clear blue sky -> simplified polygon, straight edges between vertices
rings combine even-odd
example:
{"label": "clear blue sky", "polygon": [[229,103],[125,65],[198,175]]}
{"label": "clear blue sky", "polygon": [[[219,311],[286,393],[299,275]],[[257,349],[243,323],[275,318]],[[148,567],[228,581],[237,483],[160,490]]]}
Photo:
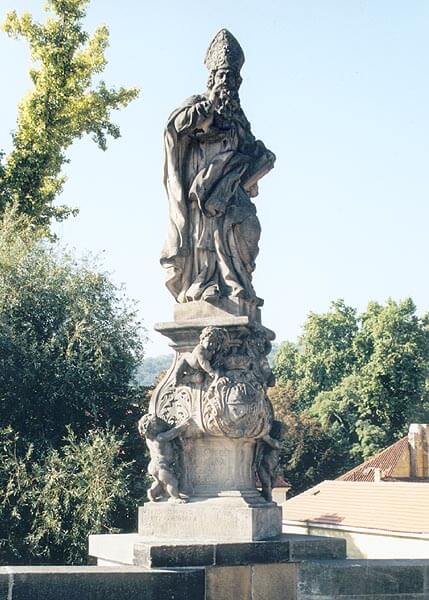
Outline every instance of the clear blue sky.
{"label": "clear blue sky", "polygon": [[[157,261],[165,230],[167,203],[162,184],[162,134],[167,115],[188,96],[204,89],[207,75],[203,62],[206,47],[219,28],[228,27],[239,40],[246,54],[241,93],[242,104],[255,132],[277,156],[276,167],[261,184],[257,205],[263,231],[255,278],[256,292],[266,300],[262,321],[277,332],[278,340],[295,339],[308,312],[326,310],[331,300],[341,297],[360,310],[371,300],[412,296],[421,313],[429,309],[428,257],[429,235],[429,4],[428,0],[217,0],[214,4],[190,1],[91,0],[86,26],[90,31],[103,22],[110,28],[111,42],[104,78],[108,84],[136,85],[142,89],[140,98],[115,117],[122,130],[122,139],[111,142],[105,154],[89,140],[77,141],[69,153],[68,180],[60,201],[80,208],[80,215],[56,228],[62,240],[80,252],[102,253],[104,264],[117,281],[125,284],[129,295],[140,302],[145,324],[153,341],[146,346],[149,356],[167,351],[165,340],[151,331],[154,323],[172,319],[172,299],[164,287],[164,275]],[[27,74],[29,59],[26,45],[0,34],[0,50],[3,86],[0,98],[0,146],[7,150],[16,117],[16,104],[30,85]],[[44,0],[0,0],[1,14],[11,7],[39,14]]]}

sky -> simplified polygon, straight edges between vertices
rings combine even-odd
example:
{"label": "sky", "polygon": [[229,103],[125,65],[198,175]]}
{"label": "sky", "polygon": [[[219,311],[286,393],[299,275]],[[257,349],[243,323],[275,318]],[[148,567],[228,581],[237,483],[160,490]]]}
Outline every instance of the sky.
{"label": "sky", "polygon": [[[159,256],[166,229],[167,201],[162,182],[163,158],[163,131],[168,115],[190,95],[204,91],[207,75],[203,62],[207,46],[219,28],[226,27],[237,37],[246,54],[241,91],[242,105],[256,135],[278,156],[275,168],[260,183],[260,194],[255,200],[263,230],[254,281],[257,294],[265,299],[262,322],[277,333],[277,341],[296,339],[309,312],[327,311],[332,300],[340,298],[362,311],[370,300],[413,298],[420,314],[429,310],[428,247],[429,205],[429,1],[421,0],[218,0],[214,3],[168,0],[91,0],[85,24],[88,32],[105,23],[111,32],[107,66],[102,77],[109,86],[136,86],[141,88],[140,98],[112,117],[121,127],[122,138],[112,141],[104,153],[89,139],[77,140],[68,152],[67,183],[58,202],[80,208],[78,216],[54,227],[62,243],[76,250],[76,254],[94,253],[116,283],[123,283],[129,296],[138,301],[148,336],[146,354],[152,356],[169,352],[167,340],[153,331],[154,323],[172,320],[173,298],[166,289]],[[0,60],[3,84],[0,99],[0,148],[10,149],[10,134],[15,127],[17,102],[31,86],[28,76],[30,60],[25,42],[12,40],[0,33]],[[43,18],[43,0],[0,0],[0,14],[12,8]]]}

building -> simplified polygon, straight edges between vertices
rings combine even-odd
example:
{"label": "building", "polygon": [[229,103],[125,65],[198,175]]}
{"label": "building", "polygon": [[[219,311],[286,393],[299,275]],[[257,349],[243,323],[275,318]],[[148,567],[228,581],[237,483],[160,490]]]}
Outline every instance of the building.
{"label": "building", "polygon": [[411,424],[408,435],[370,459],[333,481],[326,481],[283,503],[284,531],[346,538],[349,558],[429,558],[429,424]]}

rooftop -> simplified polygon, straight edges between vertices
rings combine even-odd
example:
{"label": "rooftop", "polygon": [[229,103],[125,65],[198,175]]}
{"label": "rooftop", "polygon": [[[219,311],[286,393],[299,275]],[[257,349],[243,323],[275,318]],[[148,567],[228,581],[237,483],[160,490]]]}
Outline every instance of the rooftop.
{"label": "rooftop", "polygon": [[429,534],[429,481],[414,482],[384,481],[378,483],[363,481],[352,481],[336,480],[334,481],[325,481],[305,492],[285,502],[283,506],[284,519],[296,521],[358,527],[370,529],[387,530],[393,532],[405,532],[417,534]]}
{"label": "rooftop", "polygon": [[408,436],[406,436],[368,460],[337,478],[338,480],[347,481],[351,481],[374,482],[379,477],[383,479],[398,476],[397,469],[404,460],[408,463],[409,457]]}

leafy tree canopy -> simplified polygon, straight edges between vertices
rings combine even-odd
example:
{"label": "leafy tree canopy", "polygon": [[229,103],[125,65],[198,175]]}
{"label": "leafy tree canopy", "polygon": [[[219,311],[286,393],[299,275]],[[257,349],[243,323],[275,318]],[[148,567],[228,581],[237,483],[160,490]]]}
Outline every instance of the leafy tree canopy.
{"label": "leafy tree canopy", "polygon": [[7,14],[3,27],[11,37],[22,37],[28,42],[34,66],[30,71],[33,88],[22,101],[19,107],[16,131],[13,136],[13,148],[8,156],[0,155],[0,214],[9,205],[16,206],[18,211],[31,217],[32,225],[47,233],[52,219],[64,220],[73,210],[65,206],[54,206],[53,201],[61,191],[65,180],[61,173],[62,166],[67,161],[65,152],[72,142],[86,134],[90,134],[101,149],[106,149],[107,137],[117,138],[120,134],[119,128],[111,120],[111,111],[124,107],[139,94],[136,88],[109,88],[102,80],[94,87],[93,82],[95,76],[102,72],[106,64],[105,52],[109,35],[106,26],[99,27],[91,37],[84,31],[82,23],[89,0],[48,0],[45,5],[52,15],[43,23],[35,22],[28,12],[19,17],[14,10]]}
{"label": "leafy tree canopy", "polygon": [[147,458],[143,443],[138,434],[136,423],[147,401],[144,391],[131,385],[136,368],[141,363],[143,352],[142,330],[134,307],[123,294],[91,260],[79,261],[51,243],[42,241],[29,225],[29,218],[8,208],[0,222],[0,561],[17,563],[46,562],[86,562],[86,535],[124,526],[130,522],[144,493]]}
{"label": "leafy tree canopy", "polygon": [[27,218],[8,211],[0,227],[0,422],[9,426],[31,441],[44,439],[54,444],[64,436],[66,426],[71,425],[76,434],[106,423],[120,424],[130,400],[130,381],[143,356],[142,332],[134,306],[127,301],[121,289],[114,286],[107,275],[96,269],[90,260],[79,261],[52,244],[38,241],[33,232],[22,223]]}
{"label": "leafy tree canopy", "polygon": [[330,312],[323,314],[311,314],[305,323],[303,333],[296,346],[289,343],[284,344],[277,353],[274,369],[281,388],[287,394],[289,406],[302,417],[314,419],[330,437],[335,451],[343,455],[343,471],[385,447],[406,433],[409,423],[415,420],[426,420],[429,416],[427,400],[427,381],[429,370],[429,316],[419,317],[411,298],[398,302],[389,300],[383,305],[372,301],[361,315],[341,301],[333,302]]}

